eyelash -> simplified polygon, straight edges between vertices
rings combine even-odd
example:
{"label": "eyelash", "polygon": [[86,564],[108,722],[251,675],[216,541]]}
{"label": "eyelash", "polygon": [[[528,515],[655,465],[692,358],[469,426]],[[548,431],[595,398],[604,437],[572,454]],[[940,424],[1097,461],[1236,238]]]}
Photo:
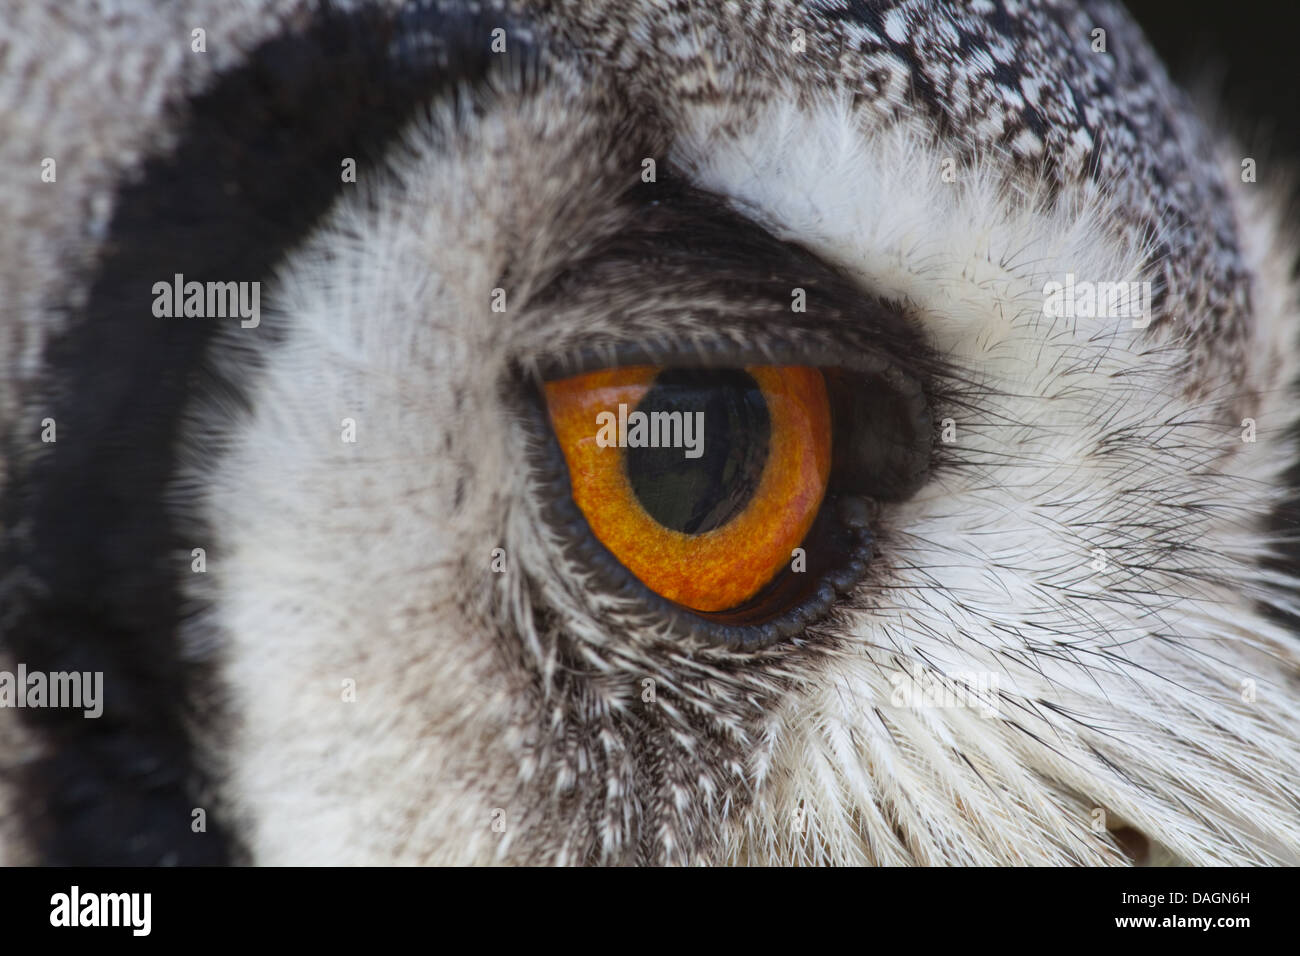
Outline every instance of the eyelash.
{"label": "eyelash", "polygon": [[[925,479],[932,453],[932,421],[930,403],[920,375],[873,347],[827,349],[779,344],[760,351],[728,345],[687,355],[637,346],[586,352],[540,363],[532,374],[520,373],[516,381],[524,398],[521,418],[530,437],[530,464],[545,520],[564,537],[571,557],[615,593],[638,603],[675,633],[733,649],[757,649],[798,635],[830,612],[839,598],[864,580],[873,554],[874,526],[881,503],[907,498]],[[806,569],[797,573],[787,564],[750,605],[724,612],[698,612],[670,601],[643,584],[597,538],[574,499],[567,461],[549,421],[543,383],[599,370],[649,363],[667,369],[739,369],[762,362],[806,365],[819,369],[825,378],[832,416],[831,469],[824,500],[801,546],[806,554]]]}

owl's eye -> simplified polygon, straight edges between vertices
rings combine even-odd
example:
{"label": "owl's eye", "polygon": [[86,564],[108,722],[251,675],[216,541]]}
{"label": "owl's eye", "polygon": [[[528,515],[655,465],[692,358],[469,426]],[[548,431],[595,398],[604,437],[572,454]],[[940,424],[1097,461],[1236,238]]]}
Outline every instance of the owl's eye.
{"label": "owl's eye", "polygon": [[550,418],[567,463],[575,501],[595,535],[636,578],[662,597],[701,612],[729,611],[751,599],[785,567],[811,527],[826,492],[831,456],[830,408],[822,372],[807,367],[751,366],[744,369],[665,369],[637,366],[591,373],[545,384]]}
{"label": "owl's eye", "polygon": [[542,383],[540,400],[549,429],[547,470],[552,510],[584,556],[621,593],[633,595],[670,621],[716,643],[753,648],[799,632],[827,611],[838,596],[863,580],[872,556],[877,504],[911,494],[928,465],[930,446],[929,406],[918,384],[895,368],[867,363],[868,367],[750,364],[700,367],[634,364],[553,377]]}

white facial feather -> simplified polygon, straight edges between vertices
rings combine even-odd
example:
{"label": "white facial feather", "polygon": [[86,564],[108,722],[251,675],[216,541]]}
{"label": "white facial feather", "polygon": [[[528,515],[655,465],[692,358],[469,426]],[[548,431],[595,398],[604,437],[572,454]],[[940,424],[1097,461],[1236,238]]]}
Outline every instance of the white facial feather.
{"label": "white facial feather", "polygon": [[[1263,288],[1247,357],[1250,392],[1187,395],[1179,328],[1148,338],[1127,319],[1045,317],[1043,286],[1068,274],[1123,282],[1140,277],[1147,250],[1115,244],[1103,196],[1077,207],[1043,209],[1022,182],[1013,189],[994,156],[944,181],[939,157],[904,125],[866,135],[844,110],[773,107],[736,140],[700,133],[679,147],[679,159],[699,182],[889,296],[907,301],[942,351],[979,376],[978,412],[951,408],[957,439],[947,450],[954,465],[891,516],[890,587],[854,619],[856,643],[826,665],[823,681],[773,722],[781,740],[756,812],[737,827],[737,842],[759,859],[825,862],[1040,863],[1108,860],[1113,849],[1090,829],[1093,807],[1129,823],[1189,862],[1221,864],[1295,859],[1300,845],[1295,638],[1263,615],[1259,604],[1290,604],[1256,566],[1268,550],[1266,519],[1282,498],[1283,470],[1292,457],[1295,303],[1274,250],[1260,249]],[[892,677],[918,663],[936,675],[997,674],[1001,695],[997,720],[970,708],[907,709],[891,705]],[[1241,212],[1262,246],[1278,222],[1255,202]],[[1259,423],[1256,442],[1243,442],[1243,414]],[[798,813],[808,823],[803,834],[787,825]],[[1094,571],[1099,548],[1107,570]]]}

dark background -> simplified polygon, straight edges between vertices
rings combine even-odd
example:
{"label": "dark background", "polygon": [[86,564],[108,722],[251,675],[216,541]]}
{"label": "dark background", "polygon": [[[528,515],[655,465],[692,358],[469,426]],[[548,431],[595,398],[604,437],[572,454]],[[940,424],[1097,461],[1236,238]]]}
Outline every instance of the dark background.
{"label": "dark background", "polygon": [[1300,3],[1295,0],[1130,0],[1125,4],[1163,59],[1175,81],[1188,90],[1213,93],[1230,122],[1229,128],[1262,165],[1267,156],[1300,167],[1300,132],[1297,128],[1300,111]]}

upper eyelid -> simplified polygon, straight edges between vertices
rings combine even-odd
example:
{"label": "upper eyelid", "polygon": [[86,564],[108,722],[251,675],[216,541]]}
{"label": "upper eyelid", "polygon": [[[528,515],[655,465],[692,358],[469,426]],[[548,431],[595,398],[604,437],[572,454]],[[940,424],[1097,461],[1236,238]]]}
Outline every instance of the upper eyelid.
{"label": "upper eyelid", "polygon": [[851,365],[869,364],[871,355],[884,356],[894,364],[920,368],[932,361],[919,325],[901,304],[880,298],[801,246],[778,238],[710,193],[675,184],[656,191],[633,191],[623,198],[623,227],[582,247],[582,254],[560,262],[547,284],[523,303],[510,332],[516,359],[544,379],[620,365],[736,366],[746,364],[839,365],[848,353]]}
{"label": "upper eyelid", "polygon": [[876,348],[848,329],[765,328],[758,325],[747,325],[744,330],[748,340],[743,342],[714,330],[707,336],[693,336],[682,342],[648,342],[638,337],[636,329],[628,329],[626,337],[530,355],[521,365],[529,368],[538,380],[550,380],[616,367],[646,365],[680,368],[731,368],[752,365],[803,365],[828,368],[843,367],[865,372],[881,373],[896,364],[897,355]]}
{"label": "upper eyelid", "polygon": [[[518,339],[515,363],[541,381],[608,368],[632,365],[715,368],[762,364],[843,367],[872,372],[898,366],[926,380],[954,374],[925,340],[915,320],[904,307],[861,290],[844,279],[837,279],[835,288],[780,285],[778,300],[760,291],[734,297],[729,303],[713,298],[707,309],[676,310],[667,304],[659,314],[607,316],[600,311],[605,299],[599,287],[537,301],[536,308],[547,315],[533,328],[524,327]],[[804,288],[808,311],[794,313],[789,307],[789,289]],[[596,330],[574,318],[583,315],[601,320]]]}

